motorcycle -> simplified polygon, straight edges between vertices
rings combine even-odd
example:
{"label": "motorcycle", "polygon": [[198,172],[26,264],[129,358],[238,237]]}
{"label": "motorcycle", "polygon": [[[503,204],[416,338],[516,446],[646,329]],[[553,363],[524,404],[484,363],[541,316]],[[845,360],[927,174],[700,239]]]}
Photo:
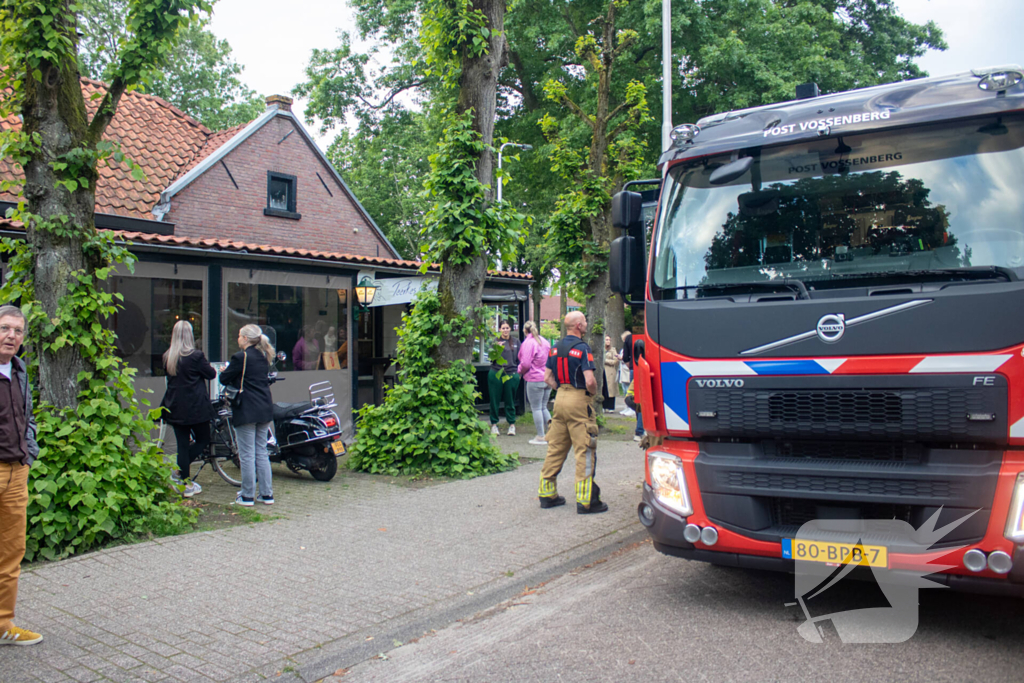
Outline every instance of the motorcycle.
{"label": "motorcycle", "polygon": [[[309,385],[309,402],[275,403],[273,413],[273,428],[268,437],[268,455],[272,463],[283,463],[294,472],[306,470],[318,481],[330,481],[337,473],[337,458],[345,454],[345,450],[339,416],[333,410],[336,406],[331,382],[324,381]],[[271,384],[281,380],[272,372]]]}
{"label": "motorcycle", "polygon": [[[283,463],[293,472],[308,471],[314,479],[325,482],[332,480],[337,471],[337,458],[345,454],[340,418],[334,410],[336,405],[331,382],[323,381],[309,385],[309,401],[293,403],[274,403],[272,428],[268,434],[268,456],[271,463]],[[222,388],[213,402],[216,414],[211,423],[210,459],[215,463],[229,457],[237,468],[239,463],[236,431],[231,422],[231,406]],[[241,481],[214,464],[214,469],[226,481],[240,487]],[[271,385],[284,379],[278,377],[275,363],[268,376]],[[286,360],[285,352],[278,352],[277,361]]]}

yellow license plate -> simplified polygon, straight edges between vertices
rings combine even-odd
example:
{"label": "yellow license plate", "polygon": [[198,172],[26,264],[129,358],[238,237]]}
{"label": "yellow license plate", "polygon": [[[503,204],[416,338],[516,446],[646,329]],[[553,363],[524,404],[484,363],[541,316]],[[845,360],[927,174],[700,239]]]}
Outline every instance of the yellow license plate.
{"label": "yellow license plate", "polygon": [[344,443],[340,440],[335,440],[331,445],[333,452],[336,456],[345,455],[345,447]]}
{"label": "yellow license plate", "polygon": [[839,565],[844,564],[857,564],[866,566],[888,568],[887,548],[883,546],[874,546],[858,544],[815,541],[803,539],[782,539],[782,558]]}

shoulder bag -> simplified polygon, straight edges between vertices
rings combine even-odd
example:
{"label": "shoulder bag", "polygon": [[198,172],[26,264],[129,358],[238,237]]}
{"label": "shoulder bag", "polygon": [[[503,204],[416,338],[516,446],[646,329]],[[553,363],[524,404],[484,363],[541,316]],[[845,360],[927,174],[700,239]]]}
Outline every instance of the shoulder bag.
{"label": "shoulder bag", "polygon": [[242,397],[244,390],[244,379],[247,361],[247,349],[243,351],[243,372],[240,381],[240,387],[236,388],[228,386],[224,388],[224,392],[229,404],[233,409],[237,409],[241,407]]}

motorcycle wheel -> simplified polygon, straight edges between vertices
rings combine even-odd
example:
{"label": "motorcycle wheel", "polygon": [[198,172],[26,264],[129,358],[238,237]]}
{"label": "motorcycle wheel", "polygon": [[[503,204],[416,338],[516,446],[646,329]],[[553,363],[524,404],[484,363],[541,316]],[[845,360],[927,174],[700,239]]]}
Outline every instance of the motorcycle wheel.
{"label": "motorcycle wheel", "polygon": [[314,466],[309,468],[310,475],[318,481],[325,482],[330,481],[335,476],[338,466],[336,457],[325,448],[320,452],[320,456]]}
{"label": "motorcycle wheel", "polygon": [[[208,459],[213,470],[227,483],[236,487],[241,487],[241,473],[237,457],[219,456]],[[226,464],[227,470],[225,468]]]}

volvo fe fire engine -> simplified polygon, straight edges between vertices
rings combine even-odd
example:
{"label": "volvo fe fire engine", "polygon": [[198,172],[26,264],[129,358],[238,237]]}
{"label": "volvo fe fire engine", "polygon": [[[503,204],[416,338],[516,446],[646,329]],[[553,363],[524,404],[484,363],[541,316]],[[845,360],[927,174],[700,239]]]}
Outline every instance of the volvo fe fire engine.
{"label": "volvo fe fire engine", "polygon": [[[720,114],[673,129],[673,146],[659,159],[663,175],[652,234],[645,235],[640,193],[622,192],[613,199],[613,223],[628,232],[611,245],[611,286],[645,308],[645,339],[636,345],[635,389],[646,429],[662,443],[647,449],[640,517],[659,552],[729,566],[793,571],[795,560],[861,564],[917,573],[940,558],[945,568],[931,579],[959,589],[1021,596],[1024,589],[1024,69],[1010,65],[821,96],[813,83],[799,88],[794,101]],[[936,523],[949,531],[924,554],[890,535],[824,536],[795,547],[799,528],[810,520],[902,520],[915,530]]]}

